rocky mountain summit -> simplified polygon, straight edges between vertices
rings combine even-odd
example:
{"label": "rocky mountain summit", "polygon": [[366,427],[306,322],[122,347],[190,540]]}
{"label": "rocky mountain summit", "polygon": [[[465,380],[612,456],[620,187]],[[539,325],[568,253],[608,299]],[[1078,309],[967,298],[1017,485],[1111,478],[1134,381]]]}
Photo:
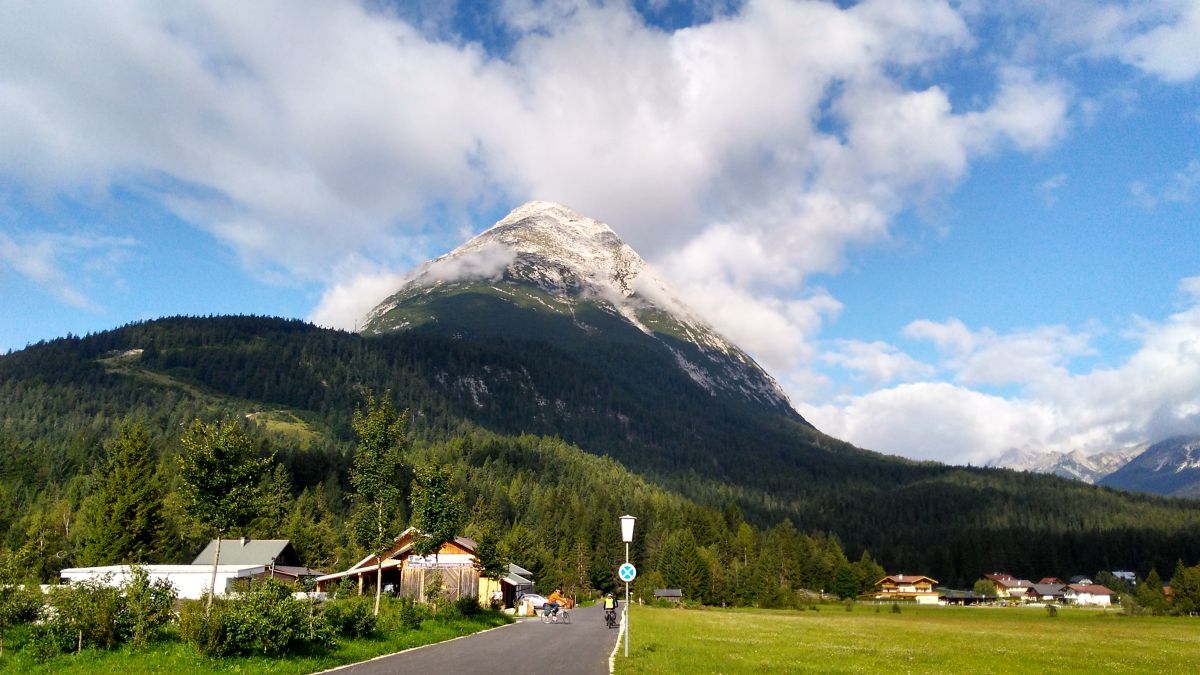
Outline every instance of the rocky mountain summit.
{"label": "rocky mountain summit", "polygon": [[[447,302],[455,296],[483,296],[501,300],[514,309],[562,318],[573,326],[575,335],[564,335],[563,339],[586,337],[636,343],[638,338],[597,316],[596,310],[668,351],[676,364],[690,379],[714,396],[730,396],[796,414],[780,386],[749,355],[723,337],[694,312],[646,262],[607,225],[556,203],[535,200],[520,206],[490,228],[449,253],[416,268],[397,291],[374,308],[362,321],[362,334],[369,335],[447,325],[464,330],[464,317],[447,315],[465,310],[467,304]],[[522,328],[507,317],[496,317],[492,325],[470,325],[470,333],[491,332],[500,337],[520,336]],[[483,311],[478,302],[469,311]]]}
{"label": "rocky mountain summit", "polygon": [[1200,434],[1170,438],[1151,445],[1145,451],[1117,470],[1100,480],[1098,484],[1121,489],[1184,497],[1200,497]]}
{"label": "rocky mountain summit", "polygon": [[1077,450],[1069,452],[1041,452],[1013,449],[988,462],[987,466],[1056,475],[1090,484],[1095,484],[1106,476],[1116,471],[1147,449],[1148,442],[1089,455]]}

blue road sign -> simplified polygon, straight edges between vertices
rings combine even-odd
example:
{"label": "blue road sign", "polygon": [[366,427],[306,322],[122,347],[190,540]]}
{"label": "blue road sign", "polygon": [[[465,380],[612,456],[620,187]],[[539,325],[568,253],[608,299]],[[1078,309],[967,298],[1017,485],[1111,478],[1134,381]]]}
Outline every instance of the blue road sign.
{"label": "blue road sign", "polygon": [[630,563],[623,563],[618,570],[618,575],[622,581],[627,582],[625,583],[631,582],[636,578],[637,572],[635,566]]}

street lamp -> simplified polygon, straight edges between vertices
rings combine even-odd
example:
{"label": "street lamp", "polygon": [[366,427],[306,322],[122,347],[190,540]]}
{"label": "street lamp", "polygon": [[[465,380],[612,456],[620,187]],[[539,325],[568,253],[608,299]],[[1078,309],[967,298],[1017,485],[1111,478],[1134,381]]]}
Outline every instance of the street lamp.
{"label": "street lamp", "polygon": [[[633,535],[636,518],[630,515],[620,516],[622,535],[622,539],[625,544],[625,564],[629,565],[629,545],[633,540]],[[629,603],[630,599],[629,582],[626,580],[625,607],[625,656],[629,657],[629,633],[630,629],[629,620]]]}

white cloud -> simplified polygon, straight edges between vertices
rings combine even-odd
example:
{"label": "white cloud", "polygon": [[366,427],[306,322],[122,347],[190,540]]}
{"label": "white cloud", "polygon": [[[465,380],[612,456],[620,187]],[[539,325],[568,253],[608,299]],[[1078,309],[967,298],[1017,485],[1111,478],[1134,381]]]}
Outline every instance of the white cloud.
{"label": "white cloud", "polygon": [[1150,211],[1165,203],[1188,203],[1193,202],[1200,191],[1200,160],[1193,159],[1182,169],[1176,172],[1159,187],[1150,186],[1146,181],[1136,181],[1130,184],[1129,189],[1132,200],[1137,204]]}
{"label": "white cloud", "polygon": [[359,273],[340,283],[331,285],[324,291],[320,300],[307,319],[316,325],[347,330],[357,330],[363,317],[381,301],[399,289],[404,280],[404,276],[392,273]]}
{"label": "white cloud", "polygon": [[1043,180],[1038,186],[1038,192],[1041,193],[1043,200],[1047,207],[1053,206],[1058,200],[1058,193],[1068,182],[1068,176],[1064,173],[1060,173]]}
{"label": "white cloud", "polygon": [[15,239],[0,231],[0,264],[6,266],[35,284],[43,288],[64,305],[77,309],[95,312],[99,309],[89,297],[87,291],[88,287],[103,280],[111,280],[115,274],[114,269],[136,243],[132,238],[106,236],[82,233],[64,234],[41,232],[26,232]]}
{"label": "white cloud", "polygon": [[[1069,373],[1061,364],[1090,350],[1087,333],[1075,333],[1055,325],[1000,336],[988,330],[971,331],[959,321],[911,323],[905,331],[909,337],[932,340],[947,358],[945,365],[955,370],[961,385],[938,382],[918,382],[842,398],[830,404],[801,409],[803,414],[821,430],[864,447],[911,457],[961,463],[981,463],[1011,449],[1094,453],[1134,442],[1159,440],[1180,433],[1193,433],[1200,428],[1200,279],[1192,276],[1179,284],[1187,305],[1160,322],[1142,320],[1135,336],[1139,346],[1125,362],[1079,374]],[[1023,384],[1023,393],[1001,396],[972,390],[965,385],[1008,383]]]}
{"label": "white cloud", "polygon": [[921,362],[902,352],[894,346],[880,341],[866,342],[854,340],[838,340],[833,349],[824,353],[820,357],[822,361],[857,372],[874,388],[898,381],[906,381],[935,376],[936,368]]}
{"label": "white cloud", "polygon": [[1176,2],[1162,3],[1174,11],[1168,20],[1146,31],[1134,35],[1120,49],[1121,56],[1128,62],[1169,82],[1181,83],[1189,81],[1200,75],[1200,50],[1197,46],[1200,35],[1200,4],[1192,0],[1183,0]]}
{"label": "white cloud", "polygon": [[925,320],[914,321],[904,328],[904,333],[908,338],[932,341],[943,355],[942,367],[952,370],[958,382],[974,386],[987,385],[1028,384],[1062,373],[1073,358],[1094,353],[1089,332],[1074,332],[1063,326],[1047,326],[1000,335],[988,328],[973,332],[956,318],[941,323]]}
{"label": "white cloud", "polygon": [[[441,212],[543,194],[614,224],[649,258],[663,258],[691,239],[712,254],[705,240],[724,226],[744,235],[743,250],[771,242],[772,285],[797,288],[811,272],[836,270],[846,247],[886,239],[892,215],[960,180],[971,160],[1005,137],[1024,149],[1050,142],[1061,124],[1060,85],[1002,71],[990,105],[956,111],[938,86],[910,92],[902,83],[904,70],[924,68],[973,46],[969,28],[949,3],[935,0],[872,0],[844,10],[827,3],[758,0],[692,28],[668,33],[646,26],[625,2],[508,3],[501,14],[515,31],[513,49],[502,60],[461,41],[441,41],[445,15],[419,10],[420,30],[389,13],[346,1],[200,5],[141,3],[81,7],[43,3],[7,5],[0,11],[0,130],[1,177],[49,193],[132,184],[237,250],[253,273],[338,283],[337,269],[354,256],[395,264],[377,242],[405,236]],[[820,130],[822,116],[838,131]],[[729,257],[701,264],[727,266]]]}
{"label": "white cloud", "polygon": [[496,279],[503,273],[507,266],[515,260],[517,251],[499,242],[491,241],[479,247],[443,261],[435,266],[431,266],[420,277],[421,281],[436,282],[452,282],[472,280]]}

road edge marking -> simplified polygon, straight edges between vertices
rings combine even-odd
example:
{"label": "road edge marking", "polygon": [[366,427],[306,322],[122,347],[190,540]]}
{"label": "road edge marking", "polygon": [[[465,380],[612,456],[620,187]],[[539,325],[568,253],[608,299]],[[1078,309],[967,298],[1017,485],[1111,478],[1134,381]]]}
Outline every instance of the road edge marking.
{"label": "road edge marking", "polygon": [[610,652],[609,661],[609,675],[613,675],[615,671],[615,660],[616,654],[620,647],[621,643],[621,638],[624,633],[626,626],[626,619],[628,611],[626,607],[626,611],[622,613],[622,617],[619,631],[617,635],[617,639],[612,651]]}
{"label": "road edge marking", "polygon": [[465,635],[458,636],[450,639],[409,648],[395,652],[381,655],[355,663],[345,664],[332,668],[314,673],[314,675],[322,675],[335,672],[414,651],[448,643],[454,641],[468,638],[496,630],[519,624],[521,622],[515,621],[514,622],[486,629]]}

